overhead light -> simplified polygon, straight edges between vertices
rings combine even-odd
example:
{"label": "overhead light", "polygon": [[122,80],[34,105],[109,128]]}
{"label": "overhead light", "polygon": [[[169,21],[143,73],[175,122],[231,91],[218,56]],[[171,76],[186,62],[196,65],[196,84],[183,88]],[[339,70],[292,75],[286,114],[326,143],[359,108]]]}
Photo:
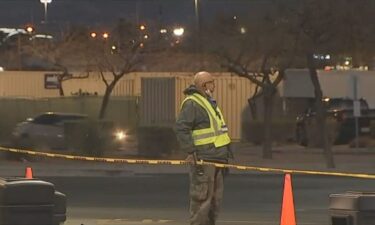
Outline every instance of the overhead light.
{"label": "overhead light", "polygon": [[27,25],[26,30],[28,33],[33,33],[34,32],[34,28],[32,26],[28,26]]}
{"label": "overhead light", "polygon": [[105,34],[104,32],[102,36],[104,39],[108,39],[109,37],[109,33],[105,32]]}

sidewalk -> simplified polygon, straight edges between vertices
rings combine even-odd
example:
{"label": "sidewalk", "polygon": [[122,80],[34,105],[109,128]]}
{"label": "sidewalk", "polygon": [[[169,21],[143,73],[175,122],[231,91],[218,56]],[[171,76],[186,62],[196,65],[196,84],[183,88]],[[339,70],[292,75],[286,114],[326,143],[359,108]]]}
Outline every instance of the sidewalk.
{"label": "sidewalk", "polygon": [[[349,148],[348,146],[334,146],[332,150],[334,155],[335,169],[327,169],[326,159],[325,158],[322,149],[314,148],[307,148],[296,145],[290,145],[288,146],[273,147],[273,159],[262,159],[262,153],[261,146],[250,148],[247,152],[246,148],[242,149],[238,149],[238,155],[242,158],[237,158],[240,164],[244,163],[255,166],[302,170],[312,170],[334,172],[363,173],[370,173],[375,174],[375,149],[364,148],[360,149]],[[253,154],[249,153],[253,150]]]}
{"label": "sidewalk", "polygon": [[[375,149],[367,148],[356,149],[345,146],[334,146],[333,151],[336,168],[332,169],[327,169],[325,160],[321,149],[310,149],[295,145],[281,146],[273,147],[273,159],[262,159],[262,147],[249,144],[238,144],[235,147],[235,159],[232,164],[283,169],[310,170],[333,172],[364,173],[371,174],[375,174]],[[49,158],[44,158],[29,162],[13,161],[5,160],[4,153],[0,151],[0,177],[24,176],[26,167],[33,167],[34,177],[55,176],[127,176],[147,174],[178,174],[187,173],[189,167],[178,165],[149,165],[131,164],[109,163],[59,159]],[[108,152],[105,157],[120,158],[138,158],[136,150],[122,150],[124,151]],[[255,171],[231,170],[232,174],[245,174],[259,172]],[[184,159],[185,155],[181,153],[168,157],[168,159]]]}

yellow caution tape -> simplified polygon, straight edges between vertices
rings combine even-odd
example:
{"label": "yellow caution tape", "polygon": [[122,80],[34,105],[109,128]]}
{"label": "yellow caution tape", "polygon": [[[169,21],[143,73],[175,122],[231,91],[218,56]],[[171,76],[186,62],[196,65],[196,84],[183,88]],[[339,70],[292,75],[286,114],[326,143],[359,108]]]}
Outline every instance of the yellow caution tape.
{"label": "yellow caution tape", "polygon": [[[24,150],[12,148],[6,148],[0,146],[0,151],[12,152],[17,153],[27,154],[35,156],[42,156],[46,157],[66,159],[70,160],[93,161],[111,163],[143,164],[156,165],[189,165],[190,163],[184,160],[154,160],[136,159],[114,158],[90,157],[84,156],[80,156],[70,155],[51,153],[39,152],[28,150]],[[318,175],[335,176],[370,179],[375,179],[375,174],[348,173],[319,171],[301,170],[289,169],[273,168],[259,167],[239,165],[229,164],[216,163],[201,161],[196,162],[201,165],[210,165],[221,168],[227,168],[240,170],[244,170],[266,172],[288,173],[293,174],[301,174]]]}

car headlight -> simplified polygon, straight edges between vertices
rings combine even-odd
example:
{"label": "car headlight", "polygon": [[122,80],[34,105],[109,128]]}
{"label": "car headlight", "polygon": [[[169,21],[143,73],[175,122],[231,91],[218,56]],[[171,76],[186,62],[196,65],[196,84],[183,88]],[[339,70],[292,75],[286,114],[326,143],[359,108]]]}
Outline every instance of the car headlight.
{"label": "car headlight", "polygon": [[116,140],[121,141],[125,139],[126,139],[127,135],[126,134],[124,131],[116,131],[114,134]]}

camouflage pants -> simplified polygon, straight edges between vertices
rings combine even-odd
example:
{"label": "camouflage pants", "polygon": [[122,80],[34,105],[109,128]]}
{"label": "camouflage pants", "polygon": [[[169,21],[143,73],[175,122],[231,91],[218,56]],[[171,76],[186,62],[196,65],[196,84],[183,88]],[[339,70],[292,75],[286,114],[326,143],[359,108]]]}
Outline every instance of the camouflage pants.
{"label": "camouflage pants", "polygon": [[219,212],[222,200],[223,192],[223,169],[217,168],[210,166],[195,165],[190,167],[190,225],[215,225],[216,220]]}

